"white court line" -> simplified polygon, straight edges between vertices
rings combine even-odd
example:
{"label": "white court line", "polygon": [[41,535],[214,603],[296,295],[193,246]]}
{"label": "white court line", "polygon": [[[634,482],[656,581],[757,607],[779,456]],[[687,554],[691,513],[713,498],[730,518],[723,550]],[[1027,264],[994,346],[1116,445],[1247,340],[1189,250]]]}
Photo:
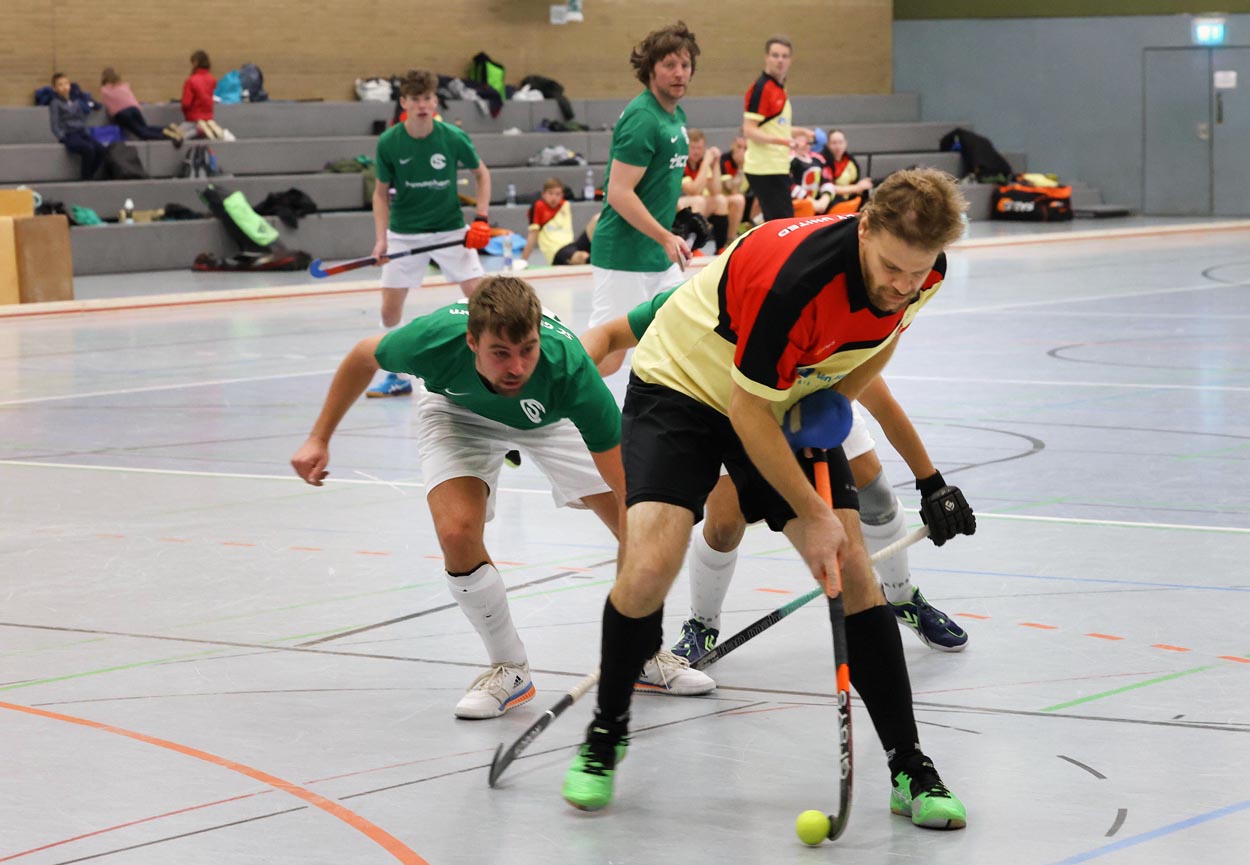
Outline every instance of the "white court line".
{"label": "white court line", "polygon": [[[276,480],[286,482],[302,482],[294,475],[255,474],[163,469],[14,460],[0,460],[0,466],[53,468],[110,472],[150,474],[170,476],[259,480]],[[1039,522],[1053,522],[1084,525],[1155,529],[1171,529],[1242,534],[1250,534],[1250,528],[1109,520],[1028,515],[986,513],[978,511],[976,516],[985,518]],[[326,486],[342,484],[384,486],[395,488],[425,488],[425,482],[401,481],[387,481],[380,479],[326,478]],[[500,487],[498,492],[549,495],[550,490]]]}
{"label": "white court line", "polygon": [[[1088,296],[1058,297],[978,307],[926,309],[921,313],[925,319],[941,316],[1009,311],[1025,308],[1063,304],[1067,305],[1108,300],[1135,299],[1164,294],[1185,293],[1216,289],[1239,288],[1238,284],[1220,283],[1204,283],[1186,287],[1165,288],[1146,291],[1130,291]],[[1218,319],[1224,317],[1217,313],[1213,313],[1206,317]]]}
{"label": "white court line", "polygon": [[985,384],[1022,385],[1072,387],[1179,390],[1250,392],[1250,386],[1189,385],[1183,384],[1106,382],[1092,381],[1030,380],[1015,379],[925,376],[898,374],[888,374],[889,381],[906,381]]}
{"label": "white court line", "polygon": [[951,246],[957,249],[971,249],[1111,239],[1128,239],[1152,236],[1250,230],[1250,220],[1218,220],[1208,222],[1082,230],[1033,234],[1011,234],[992,237],[974,238],[964,238]]}
{"label": "white court line", "polygon": [[1243,534],[1250,534],[1250,528],[1163,523],[1057,517],[1034,515],[986,513],[978,511],[975,516],[993,519],[1074,524],[1098,526],[1110,526],[1132,528],[1165,529]]}
{"label": "white court line", "polygon": [[173,384],[83,393],[0,401],[0,406],[18,405],[75,399],[85,399],[102,396],[122,395],[175,389],[278,380],[300,377],[329,375],[337,370],[331,369],[241,378],[225,379],[197,382],[182,382]]}

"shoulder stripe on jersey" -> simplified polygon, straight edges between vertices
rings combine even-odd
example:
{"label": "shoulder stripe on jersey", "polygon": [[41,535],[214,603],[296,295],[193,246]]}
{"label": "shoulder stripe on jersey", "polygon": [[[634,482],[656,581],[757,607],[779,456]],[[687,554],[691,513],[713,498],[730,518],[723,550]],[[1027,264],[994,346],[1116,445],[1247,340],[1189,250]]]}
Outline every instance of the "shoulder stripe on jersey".
{"label": "shoulder stripe on jersey", "polygon": [[[773,78],[766,73],[762,73],[749,91],[746,112],[760,114],[764,117],[759,124],[763,125],[781,115],[783,111],[779,110],[769,115],[762,115],[760,104],[771,82],[772,86],[780,87]],[[784,109],[784,99],[781,107]]]}
{"label": "shoulder stripe on jersey", "polygon": [[[835,223],[827,227],[814,231],[791,251],[777,273],[772,287],[763,300],[742,352],[739,368],[748,377],[757,382],[776,382],[778,375],[777,364],[785,353],[792,330],[807,307],[831,281],[841,280],[847,268],[840,260],[843,244]],[[830,273],[838,275],[830,281]]]}

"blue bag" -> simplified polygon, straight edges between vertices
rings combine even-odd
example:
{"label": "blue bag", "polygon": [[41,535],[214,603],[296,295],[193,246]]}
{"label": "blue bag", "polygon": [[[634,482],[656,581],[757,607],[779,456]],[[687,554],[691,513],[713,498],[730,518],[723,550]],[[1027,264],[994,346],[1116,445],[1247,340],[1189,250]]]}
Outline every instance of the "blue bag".
{"label": "blue bag", "polygon": [[224,74],[218,81],[214,93],[215,99],[223,104],[239,104],[242,100],[242,85],[238,70],[232,70]]}
{"label": "blue bag", "polygon": [[119,126],[113,125],[100,125],[87,128],[89,133],[93,139],[101,144],[106,145],[124,141],[123,135]]}

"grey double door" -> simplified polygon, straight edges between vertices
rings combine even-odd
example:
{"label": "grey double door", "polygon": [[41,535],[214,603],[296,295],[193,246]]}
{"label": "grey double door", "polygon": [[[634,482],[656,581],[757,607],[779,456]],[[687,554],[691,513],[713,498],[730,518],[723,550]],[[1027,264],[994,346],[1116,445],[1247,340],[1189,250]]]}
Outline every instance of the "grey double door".
{"label": "grey double door", "polygon": [[1146,49],[1144,60],[1145,127],[1144,136],[1144,209],[1147,214],[1198,215],[1250,215],[1250,48],[1183,48],[1175,49]]}

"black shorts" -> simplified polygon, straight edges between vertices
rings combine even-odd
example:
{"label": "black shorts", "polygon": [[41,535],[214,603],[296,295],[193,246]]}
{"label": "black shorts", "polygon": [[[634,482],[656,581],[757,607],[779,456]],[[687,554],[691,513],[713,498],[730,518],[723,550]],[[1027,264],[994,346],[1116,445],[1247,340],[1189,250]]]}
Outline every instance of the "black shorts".
{"label": "black shorts", "polygon": [[793,202],[791,195],[791,179],[789,173],[773,175],[760,175],[750,174],[746,175],[752,193],[758,198],[762,216],[766,220],[794,217]]}
{"label": "black shorts", "polygon": [[[738,492],[739,506],[748,524],[765,520],[772,531],[780,531],[795,515],[788,502],[765,480],[747,456],[728,418],[709,406],[665,386],[647,383],[631,373],[623,410],[622,433],[622,453],[626,482],[626,506],[645,501],[657,501],[688,508],[700,522],[708,495],[719,479],[721,465],[725,466]],[[835,508],[858,510],[858,496],[848,462],[841,447],[828,452],[830,476]]]}
{"label": "black shorts", "polygon": [[574,253],[578,251],[583,251],[589,253],[591,249],[591,242],[586,232],[584,230],[574,242],[563,246],[556,251],[553,265],[568,265]]}

